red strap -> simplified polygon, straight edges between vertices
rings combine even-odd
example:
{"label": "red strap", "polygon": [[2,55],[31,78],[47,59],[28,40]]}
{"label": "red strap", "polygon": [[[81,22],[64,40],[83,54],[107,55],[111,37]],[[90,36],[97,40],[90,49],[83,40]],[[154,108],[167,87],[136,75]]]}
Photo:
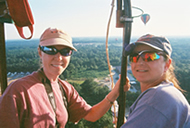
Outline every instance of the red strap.
{"label": "red strap", "polygon": [[28,27],[30,31],[31,35],[29,37],[25,37],[24,33],[23,32],[23,27],[20,27],[15,24],[15,25],[20,36],[25,39],[31,39],[33,35],[33,25],[26,26],[24,27]]}
{"label": "red strap", "polygon": [[[25,39],[31,39],[33,35],[33,27],[34,21],[32,13],[30,6],[28,2],[28,0],[6,0],[7,2],[10,14],[11,17],[14,22],[18,32],[21,37]],[[31,36],[27,37],[26,38],[24,34],[23,33],[23,27],[28,27],[31,33]]]}

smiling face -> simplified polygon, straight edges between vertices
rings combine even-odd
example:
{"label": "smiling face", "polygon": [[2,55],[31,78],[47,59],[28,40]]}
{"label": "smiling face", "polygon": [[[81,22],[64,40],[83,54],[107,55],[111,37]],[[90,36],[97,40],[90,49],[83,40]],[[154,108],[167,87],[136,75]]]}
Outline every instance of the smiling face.
{"label": "smiling face", "polygon": [[[70,61],[70,56],[63,56],[58,52],[57,54],[53,55],[49,55],[43,52],[38,48],[38,52],[40,57],[42,61],[43,69],[45,74],[50,81],[54,81],[57,80],[57,79],[67,67]],[[66,46],[61,45],[55,45],[54,47],[59,50],[67,47],[64,47]]]}
{"label": "smiling face", "polygon": [[[141,85],[141,90],[142,92],[146,90],[151,87],[155,86],[161,82],[162,81],[163,81],[166,70],[168,69],[171,62],[169,61],[166,62],[164,59],[165,58],[161,55],[160,54],[160,58],[156,60],[152,61],[146,62],[141,58],[143,57],[139,57],[138,61],[136,63],[132,62],[131,65],[131,69],[134,76],[140,83]],[[157,51],[149,46],[140,44],[136,46],[133,52],[134,53],[138,53],[145,50],[152,51]]]}

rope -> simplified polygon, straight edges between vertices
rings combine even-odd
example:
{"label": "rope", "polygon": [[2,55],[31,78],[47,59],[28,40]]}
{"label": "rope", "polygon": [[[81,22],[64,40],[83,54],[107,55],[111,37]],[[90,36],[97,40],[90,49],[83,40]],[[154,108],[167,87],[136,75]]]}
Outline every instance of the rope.
{"label": "rope", "polygon": [[[112,5],[110,16],[108,22],[107,28],[106,39],[106,52],[107,60],[109,71],[109,72],[111,79],[111,89],[115,88],[114,87],[114,83],[113,76],[111,75],[113,75],[111,71],[112,68],[110,64],[109,58],[109,54],[108,50],[109,52],[108,45],[108,40],[109,30],[111,19],[113,13],[114,5],[115,0],[112,0],[112,2],[111,7]],[[116,114],[116,110],[115,103],[113,104],[114,110],[114,117],[115,123],[114,121],[116,127],[117,124],[116,120],[117,120]]]}

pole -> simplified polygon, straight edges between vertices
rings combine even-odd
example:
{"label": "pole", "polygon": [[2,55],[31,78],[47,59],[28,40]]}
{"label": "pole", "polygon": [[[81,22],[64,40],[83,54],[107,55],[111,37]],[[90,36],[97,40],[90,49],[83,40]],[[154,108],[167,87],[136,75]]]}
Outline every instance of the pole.
{"label": "pole", "polygon": [[117,128],[119,128],[124,124],[125,112],[125,106],[126,94],[123,89],[123,85],[124,86],[126,82],[127,66],[127,57],[124,55],[125,51],[125,46],[127,46],[129,44],[131,35],[131,25],[132,19],[131,4],[130,0],[124,0],[124,13],[123,11],[124,15],[123,20],[124,20],[123,35],[123,50],[122,54],[121,71],[121,76],[120,89],[120,93],[118,101],[119,107],[118,115]]}
{"label": "pole", "polygon": [[6,63],[6,53],[5,44],[4,29],[4,23],[0,23],[0,81],[1,93],[2,95],[5,90],[7,86],[7,78]]}

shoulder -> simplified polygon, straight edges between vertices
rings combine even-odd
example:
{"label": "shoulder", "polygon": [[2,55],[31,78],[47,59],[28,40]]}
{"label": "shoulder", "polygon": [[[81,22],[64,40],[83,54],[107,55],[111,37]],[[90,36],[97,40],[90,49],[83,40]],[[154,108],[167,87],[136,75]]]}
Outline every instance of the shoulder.
{"label": "shoulder", "polygon": [[66,92],[75,91],[75,89],[71,84],[66,81],[59,79],[59,81],[63,87]]}
{"label": "shoulder", "polygon": [[40,80],[38,74],[35,72],[34,72],[31,74],[16,80],[11,83],[10,82],[10,86],[19,86],[26,85],[24,86],[34,84],[38,82],[40,82]]}
{"label": "shoulder", "polygon": [[35,72],[34,72],[31,74],[26,76],[13,81],[13,82],[10,83],[3,94],[5,93],[5,94],[9,93],[7,94],[16,94],[18,93],[27,91],[31,86],[36,85],[36,83],[39,83],[40,81],[38,78],[38,74]]}
{"label": "shoulder", "polygon": [[[149,89],[142,93],[131,107],[130,109],[131,111],[131,117],[137,117],[136,114],[141,120],[143,116],[143,119],[147,119],[148,117],[152,118],[154,114],[155,115],[157,116],[154,118],[155,120],[157,117],[157,120],[164,119],[165,119],[165,121],[171,124],[173,125],[171,126],[175,126],[179,125],[182,126],[186,119],[190,110],[189,104],[183,95],[179,90],[174,87],[172,83],[161,83],[161,84],[155,87]],[[149,116],[149,114],[153,114],[152,116]],[[141,114],[141,116],[140,116],[137,114]],[[163,122],[163,121],[164,120],[160,121]],[[180,124],[177,123],[181,122],[180,123]]]}
{"label": "shoulder", "polygon": [[180,107],[188,106],[188,103],[186,99],[180,91],[174,87],[172,83],[161,83],[161,84],[155,87],[149,89],[142,93],[135,102],[135,104],[139,106],[144,105],[149,105],[160,110],[167,110],[167,108],[171,108],[169,109],[172,110],[172,107],[175,111],[176,107],[178,107],[182,108]]}
{"label": "shoulder", "polygon": [[[150,88],[141,94],[145,98],[152,102],[153,101],[163,99],[160,102],[167,100],[176,100],[180,97],[181,97],[183,97],[183,95],[179,90],[174,87],[172,83],[168,82],[162,82],[162,83],[154,87]],[[175,96],[178,95],[179,97],[178,97]]]}
{"label": "shoulder", "polygon": [[159,102],[162,102],[166,104],[173,104],[173,105],[175,104],[176,106],[176,103],[183,102],[185,99],[184,95],[176,88],[174,87],[173,83],[167,82],[162,82],[161,84],[156,87],[155,87],[151,89],[150,88],[150,92],[153,92],[152,99],[152,101],[157,100],[162,100]]}
{"label": "shoulder", "polygon": [[65,91],[65,95],[66,93],[69,109],[68,107],[69,114],[70,116],[69,121],[74,122],[76,122],[80,120],[80,119],[85,117],[87,113],[91,110],[91,106],[87,104],[85,100],[81,97],[72,85],[66,81],[60,80],[59,78],[59,81],[62,85]]}
{"label": "shoulder", "polygon": [[[148,92],[147,90],[148,99],[149,99],[146,103],[150,106],[159,111],[165,115],[171,115],[175,113],[177,115],[175,116],[180,116],[184,114],[186,115],[190,109],[189,105],[186,99],[182,93],[177,89],[174,87],[172,83],[162,83],[156,87],[151,89]],[[146,94],[145,95],[146,97]]]}
{"label": "shoulder", "polygon": [[68,100],[68,102],[72,99],[77,97],[80,95],[78,93],[72,85],[66,81],[59,79],[59,81],[61,84],[64,90]]}
{"label": "shoulder", "polygon": [[15,84],[28,82],[27,83],[33,82],[33,83],[37,81],[40,81],[39,77],[37,73],[38,72],[34,72],[26,76],[20,78],[16,80],[12,80],[14,81],[10,83],[10,85]]}

